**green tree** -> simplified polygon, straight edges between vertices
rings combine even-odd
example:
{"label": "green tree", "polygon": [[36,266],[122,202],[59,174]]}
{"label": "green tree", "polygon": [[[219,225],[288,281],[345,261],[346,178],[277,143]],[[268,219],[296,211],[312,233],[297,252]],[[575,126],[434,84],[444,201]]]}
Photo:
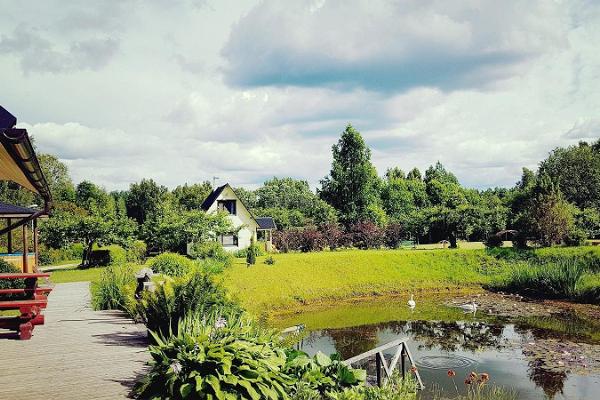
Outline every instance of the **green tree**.
{"label": "green tree", "polygon": [[40,166],[45,177],[53,197],[54,201],[75,201],[75,188],[69,174],[68,167],[55,156],[50,154],[38,154],[38,159]]}
{"label": "green tree", "polygon": [[322,187],[319,193],[321,197],[338,211],[341,221],[347,225],[360,221],[368,216],[369,207],[377,202],[379,181],[376,171],[370,160],[371,153],[360,133],[348,124],[337,144],[332,147],[333,159],[330,175],[324,178],[321,182]]}
{"label": "green tree", "polygon": [[209,181],[205,181],[201,183],[188,185],[187,183],[176,187],[172,192],[175,203],[183,210],[200,210],[203,202],[212,191],[212,187]]}
{"label": "green tree", "polygon": [[419,169],[415,167],[408,173],[406,178],[409,180],[422,180],[422,176],[420,171]]}
{"label": "green tree", "polygon": [[151,216],[159,212],[162,208],[163,203],[171,201],[169,191],[165,186],[159,185],[152,179],[143,179],[138,183],[131,184],[126,202],[128,216],[136,221],[141,226]]}
{"label": "green tree", "polygon": [[540,164],[539,173],[548,175],[554,184],[558,186],[563,194],[565,199],[582,209],[593,207],[600,208],[600,151],[596,151],[592,146],[585,142],[581,142],[576,146],[571,146],[567,148],[557,148],[551,153],[549,157]]}

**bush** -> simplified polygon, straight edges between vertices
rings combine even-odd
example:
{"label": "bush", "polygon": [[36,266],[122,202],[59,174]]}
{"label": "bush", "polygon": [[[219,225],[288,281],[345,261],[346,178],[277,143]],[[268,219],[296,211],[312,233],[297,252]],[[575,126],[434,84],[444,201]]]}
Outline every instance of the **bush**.
{"label": "bush", "polygon": [[574,229],[569,232],[565,238],[565,244],[568,246],[579,246],[583,245],[586,241],[587,240],[587,236],[586,232],[580,229]]}
{"label": "bush", "polygon": [[66,247],[58,249],[49,248],[42,244],[40,244],[39,259],[41,265],[51,265],[71,260],[81,260],[83,256],[83,245],[80,243],[75,243]]}
{"label": "bush", "polygon": [[116,245],[111,245],[98,249],[92,250],[88,258],[89,263],[87,267],[92,267],[113,265],[122,264],[127,262],[127,251],[120,246]]}
{"label": "bush", "polygon": [[[25,288],[25,279],[12,279],[10,280],[0,280],[0,289],[18,289]],[[22,272],[19,268],[8,262],[4,260],[0,259],[0,273],[18,273]],[[1,295],[0,299],[13,299],[23,297],[18,295]]]}
{"label": "bush", "polygon": [[222,245],[217,242],[213,241],[206,241],[208,242],[198,243],[194,244],[191,249],[191,256],[195,258],[204,259],[212,259],[221,263],[224,267],[228,267],[232,265],[233,261],[233,255],[229,253],[224,249]]}
{"label": "bush", "polygon": [[257,247],[255,244],[253,240],[252,240],[251,244],[247,250],[246,259],[247,266],[248,265],[253,265],[256,263]]}
{"label": "bush", "polygon": [[121,265],[117,266],[110,266],[103,270],[98,281],[91,284],[91,302],[94,310],[121,310],[132,313],[135,305],[134,295],[137,283],[135,275],[136,271],[136,267],[129,265]]}
{"label": "bush", "polygon": [[173,277],[180,277],[192,271],[196,264],[188,258],[182,255],[174,253],[162,253],[151,260],[148,265],[154,273],[161,274]]}
{"label": "bush", "polygon": [[319,227],[319,231],[321,232],[327,246],[332,250],[348,245],[347,235],[345,233],[338,224],[333,223],[329,223]]}
{"label": "bush", "polygon": [[274,265],[276,261],[275,260],[272,256],[270,256],[265,259],[264,263],[268,265]]}
{"label": "bush", "polygon": [[280,251],[286,253],[290,251],[298,250],[300,246],[300,230],[296,230],[278,231],[273,232],[273,243],[276,248]]}
{"label": "bush", "polygon": [[354,369],[344,364],[339,355],[335,354],[329,357],[319,351],[314,357],[309,357],[306,353],[296,350],[289,350],[285,367],[284,372],[289,375],[295,377],[298,382],[302,382],[308,385],[310,389],[316,390],[323,395],[326,393],[363,384],[366,380],[366,370]]}
{"label": "bush", "polygon": [[200,271],[196,271],[186,277],[167,280],[158,284],[153,292],[144,292],[142,298],[136,305],[136,314],[139,319],[144,322],[149,330],[166,337],[170,331],[177,332],[179,320],[190,313],[201,313],[213,307],[221,307],[235,310],[239,308],[227,299],[223,288],[216,284],[209,275]]}
{"label": "bush", "polygon": [[136,240],[131,243],[127,248],[126,252],[126,256],[127,262],[138,264],[142,264],[145,262],[147,254],[147,247],[146,243],[140,240]]}
{"label": "bush", "polygon": [[290,388],[294,381],[282,372],[286,359],[284,351],[277,344],[278,340],[276,332],[259,330],[248,320],[239,314],[228,315],[225,320],[214,312],[208,315],[197,314],[186,317],[179,325],[176,335],[165,337],[155,336],[156,345],[149,348],[152,356],[151,369],[135,386],[134,393],[138,398],[187,399],[211,398],[216,399],[287,399]]}
{"label": "bush", "polygon": [[323,250],[327,243],[326,239],[321,232],[316,229],[312,227],[308,227],[301,231],[300,232],[298,240],[298,246],[297,250],[304,252],[319,251]]}
{"label": "bush", "polygon": [[487,248],[499,248],[503,246],[504,242],[500,236],[496,235],[490,235],[484,243]]}
{"label": "bush", "polygon": [[[244,259],[248,257],[247,256],[249,248],[244,248],[246,249],[241,249],[234,252],[233,255],[236,258],[240,258]],[[267,254],[262,247],[262,246],[257,245],[255,248],[256,256],[258,257],[263,256]]]}
{"label": "bush", "polygon": [[399,247],[401,243],[405,233],[400,224],[396,223],[391,223],[386,226],[384,233],[384,240],[385,244],[388,248],[395,249]]}
{"label": "bush", "polygon": [[353,245],[361,249],[373,249],[381,247],[384,238],[382,230],[375,224],[369,221],[362,222],[359,222],[351,226],[351,232]]}

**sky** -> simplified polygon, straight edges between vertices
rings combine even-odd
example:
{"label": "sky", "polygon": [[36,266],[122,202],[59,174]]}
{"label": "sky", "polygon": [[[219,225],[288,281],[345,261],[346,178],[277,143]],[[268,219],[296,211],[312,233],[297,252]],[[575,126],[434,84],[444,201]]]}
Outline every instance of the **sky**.
{"label": "sky", "polygon": [[110,190],[125,189],[133,182],[149,177],[169,187],[219,178],[218,182],[254,188],[272,176],[306,179],[314,188],[331,169],[331,148],[349,122],[361,132],[372,153],[372,160],[382,176],[389,167],[424,169],[439,160],[468,187],[512,186],[519,178],[522,167],[534,168],[552,149],[600,138],[600,0],[416,1],[339,0],[286,1],[226,0],[22,1],[0,0],[0,104],[17,116],[19,124],[34,137],[39,152],[55,154],[68,165],[74,181],[91,180]]}

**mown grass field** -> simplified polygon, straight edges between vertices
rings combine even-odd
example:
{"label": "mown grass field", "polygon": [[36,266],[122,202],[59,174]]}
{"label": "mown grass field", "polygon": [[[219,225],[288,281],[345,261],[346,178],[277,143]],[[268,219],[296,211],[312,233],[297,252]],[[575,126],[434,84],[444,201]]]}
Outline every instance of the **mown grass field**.
{"label": "mown grass field", "polygon": [[225,271],[223,281],[232,294],[248,309],[257,313],[276,308],[283,308],[319,302],[330,302],[338,299],[382,295],[393,295],[424,292],[463,291],[480,290],[482,285],[490,282],[491,278],[506,271],[505,264],[487,255],[484,250],[349,250],[329,252],[273,254],[275,265],[264,264],[265,257],[258,257],[256,265],[249,267],[241,260]]}

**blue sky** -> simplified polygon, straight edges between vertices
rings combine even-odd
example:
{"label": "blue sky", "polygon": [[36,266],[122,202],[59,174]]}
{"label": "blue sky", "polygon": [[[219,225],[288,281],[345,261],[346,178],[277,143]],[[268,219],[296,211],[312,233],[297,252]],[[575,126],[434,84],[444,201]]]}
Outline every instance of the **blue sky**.
{"label": "blue sky", "polygon": [[438,160],[456,173],[462,183],[472,187],[509,186],[518,180],[522,166],[533,167],[552,149],[600,137],[600,3],[591,1],[293,1],[261,1],[167,0],[15,2],[0,0],[0,71],[2,78],[1,104],[17,116],[21,125],[33,134],[40,151],[55,153],[69,166],[75,182],[88,178],[110,189],[124,189],[132,182],[148,176],[169,187],[218,177],[237,186],[255,187],[270,176],[291,176],[307,180],[314,186],[329,171],[332,145],[348,122],[361,131],[373,151],[372,158],[381,175],[391,166],[424,168]]}

